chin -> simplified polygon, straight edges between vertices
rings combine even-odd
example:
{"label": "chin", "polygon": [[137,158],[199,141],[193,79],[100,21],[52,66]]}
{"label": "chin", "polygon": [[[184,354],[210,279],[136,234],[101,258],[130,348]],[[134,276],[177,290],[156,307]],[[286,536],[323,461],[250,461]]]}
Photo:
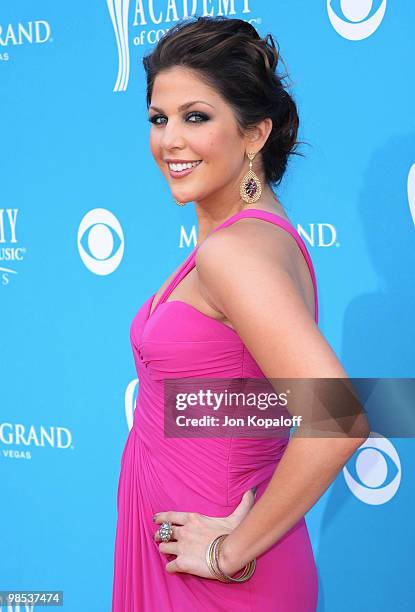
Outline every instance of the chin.
{"label": "chin", "polygon": [[175,199],[181,202],[188,202],[193,201],[193,194],[184,194],[186,193],[177,194],[177,195],[173,192],[172,192],[174,199]]}

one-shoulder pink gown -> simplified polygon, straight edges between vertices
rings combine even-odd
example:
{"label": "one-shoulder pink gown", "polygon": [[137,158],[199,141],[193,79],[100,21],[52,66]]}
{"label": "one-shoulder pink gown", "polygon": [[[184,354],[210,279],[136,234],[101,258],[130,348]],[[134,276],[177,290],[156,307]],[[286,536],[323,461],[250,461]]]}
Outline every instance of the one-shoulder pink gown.
{"label": "one-shoulder pink gown", "polygon": [[[240,502],[245,491],[257,484],[256,501],[263,494],[288,443],[288,438],[165,438],[163,424],[163,379],[184,377],[229,378],[266,378],[235,331],[225,324],[202,313],[190,305],[178,300],[167,301],[168,296],[195,264],[196,246],[161,297],[153,313],[149,316],[155,293],[141,306],[131,324],[130,337],[139,383],[133,426],[128,435],[121,459],[117,501],[118,515],[115,543],[112,612],[312,612],[316,611],[318,586],[317,572],[309,535],[304,516],[278,542],[257,558],[255,572],[249,580],[240,584],[222,582],[185,573],[169,573],[164,569],[167,562],[175,558],[161,553],[153,536],[158,527],[152,520],[154,513],[171,510],[196,512],[211,516],[228,516]],[[280,226],[294,237],[307,262],[315,290],[315,319],[318,324],[317,286],[313,266],[303,240],[289,222],[276,214],[256,209],[245,209],[232,216],[212,231],[218,230],[246,217],[255,217]]]}

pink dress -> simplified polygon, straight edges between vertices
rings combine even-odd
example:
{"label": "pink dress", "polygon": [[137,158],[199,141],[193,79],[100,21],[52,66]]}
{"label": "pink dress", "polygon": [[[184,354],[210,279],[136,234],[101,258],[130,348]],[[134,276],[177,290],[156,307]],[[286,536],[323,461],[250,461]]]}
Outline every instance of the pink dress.
{"label": "pink dress", "polygon": [[[164,568],[166,563],[176,557],[162,554],[152,536],[159,527],[152,520],[154,513],[169,510],[190,511],[212,516],[225,516],[231,513],[240,502],[244,492],[257,484],[256,501],[263,494],[288,443],[288,438],[165,438],[163,431],[163,379],[186,377],[227,378],[240,377],[265,378],[263,373],[235,331],[225,324],[202,313],[190,305],[178,300],[167,301],[168,296],[195,264],[196,246],[161,297],[153,313],[149,315],[155,293],[141,306],[131,324],[130,337],[139,383],[133,426],[128,435],[121,459],[117,501],[118,515],[115,543],[112,612],[312,612],[316,611],[318,586],[317,572],[309,535],[304,516],[278,542],[257,558],[256,569],[252,577],[243,584],[226,583],[185,573],[169,574]],[[302,239],[289,222],[275,214],[256,209],[245,209],[232,216],[212,231],[218,230],[246,217],[259,218],[282,227],[294,237],[307,262],[315,290],[315,319],[318,323],[316,280],[312,262]]]}

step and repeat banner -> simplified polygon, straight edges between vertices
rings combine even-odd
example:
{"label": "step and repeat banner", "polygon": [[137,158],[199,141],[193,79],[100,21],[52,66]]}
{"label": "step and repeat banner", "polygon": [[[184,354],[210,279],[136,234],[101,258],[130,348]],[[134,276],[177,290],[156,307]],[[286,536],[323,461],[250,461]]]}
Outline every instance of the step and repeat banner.
{"label": "step and repeat banner", "polygon": [[[250,21],[261,35],[274,34],[287,67],[300,116],[303,158],[295,157],[276,192],[308,248],[316,269],[320,303],[319,326],[351,377],[415,377],[414,281],[415,277],[415,76],[413,71],[415,4],[404,0],[105,0],[63,2],[48,0],[3,0],[0,6],[0,119],[1,123],[0,278],[0,431],[1,519],[0,590],[62,591],[66,611],[102,612],[111,610],[117,487],[121,455],[132,421],[137,382],[129,336],[130,324],[139,307],[189,254],[198,240],[194,203],[178,207],[150,152],[142,58],[174,23],[192,15],[225,15]],[[371,436],[355,454],[306,517],[319,572],[319,612],[407,611],[415,609],[413,572],[415,447],[410,437]],[[0,610],[32,610],[32,606],[15,603]]]}

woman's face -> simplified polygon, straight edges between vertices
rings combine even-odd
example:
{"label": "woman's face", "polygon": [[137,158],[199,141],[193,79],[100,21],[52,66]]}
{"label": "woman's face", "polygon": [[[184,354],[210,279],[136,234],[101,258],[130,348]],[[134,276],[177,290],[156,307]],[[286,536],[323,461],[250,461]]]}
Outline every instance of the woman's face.
{"label": "woman's face", "polygon": [[[149,114],[151,123],[150,140],[150,148],[155,159],[170,186],[173,197],[180,202],[201,201],[220,190],[229,188],[230,192],[239,194],[239,184],[248,167],[246,154],[248,144],[238,131],[233,110],[216,91],[204,83],[196,72],[182,67],[173,67],[158,74],[154,83]],[[187,162],[201,162],[195,167],[182,173],[169,166],[167,160]]]}

